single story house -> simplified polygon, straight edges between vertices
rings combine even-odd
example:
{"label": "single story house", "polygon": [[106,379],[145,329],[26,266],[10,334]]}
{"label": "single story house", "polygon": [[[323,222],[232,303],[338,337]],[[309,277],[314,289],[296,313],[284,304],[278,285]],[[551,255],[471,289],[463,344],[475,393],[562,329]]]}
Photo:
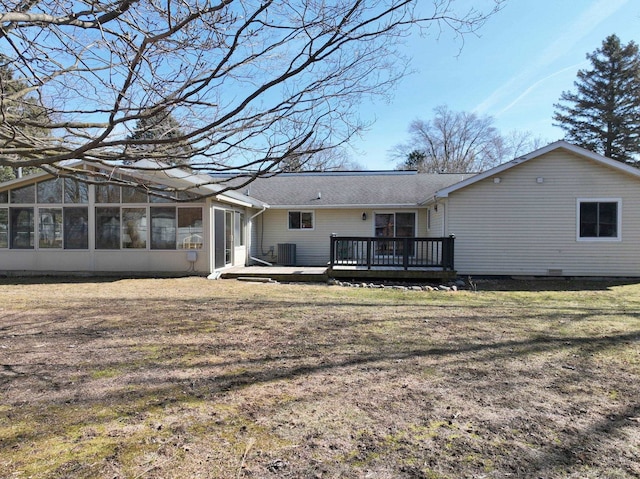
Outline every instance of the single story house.
{"label": "single story house", "polygon": [[259,264],[325,265],[340,255],[350,259],[366,253],[334,249],[333,236],[364,239],[376,247],[365,254],[419,257],[418,243],[384,242],[388,238],[445,238],[455,234],[454,269],[461,275],[608,276],[640,276],[640,217],[640,170],[561,141],[479,174],[421,174],[403,171],[300,173],[260,178],[240,189],[225,191],[208,177],[179,170],[152,171],[147,168],[122,172],[141,184],[148,182],[208,196],[186,196],[175,202],[151,195],[138,187],[91,184],[44,174],[32,175],[0,184],[0,271],[6,274],[55,272],[120,273],[195,273],[216,276],[232,266]]}

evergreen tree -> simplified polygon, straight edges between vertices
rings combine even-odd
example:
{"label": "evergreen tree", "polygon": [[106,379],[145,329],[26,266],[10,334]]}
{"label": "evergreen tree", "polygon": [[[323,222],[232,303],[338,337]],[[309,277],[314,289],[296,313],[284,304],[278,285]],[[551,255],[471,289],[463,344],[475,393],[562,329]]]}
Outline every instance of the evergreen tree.
{"label": "evergreen tree", "polygon": [[560,98],[561,103],[555,104],[554,120],[565,132],[566,140],[619,161],[633,163],[638,159],[633,157],[640,152],[640,57],[638,45],[632,41],[625,45],[621,45],[620,40],[615,34],[605,39],[601,47],[587,56],[593,67],[588,70],[579,70],[575,82],[576,92],[563,92]]}
{"label": "evergreen tree", "polygon": [[[49,132],[33,125],[41,119],[47,117],[47,112],[37,99],[27,94],[28,86],[23,79],[17,77],[9,66],[7,59],[4,55],[0,54],[0,139],[9,138],[17,143],[27,141],[41,141],[50,139]],[[17,154],[6,154],[4,155],[13,165],[0,166],[0,182],[14,179],[21,175],[26,175],[43,171],[35,166],[18,166],[21,156]]]}
{"label": "evergreen tree", "polygon": [[427,156],[425,152],[420,150],[411,150],[407,155],[406,159],[399,167],[399,169],[406,170],[414,170],[423,171],[425,162],[427,160]]}
{"label": "evergreen tree", "polygon": [[[162,112],[154,114],[150,112],[145,112],[137,122],[133,132],[128,138],[132,141],[128,152],[138,151],[141,158],[155,159],[171,165],[187,167],[194,149],[184,139],[185,134],[177,120],[168,112]],[[141,144],[136,146],[136,140],[141,140]]]}

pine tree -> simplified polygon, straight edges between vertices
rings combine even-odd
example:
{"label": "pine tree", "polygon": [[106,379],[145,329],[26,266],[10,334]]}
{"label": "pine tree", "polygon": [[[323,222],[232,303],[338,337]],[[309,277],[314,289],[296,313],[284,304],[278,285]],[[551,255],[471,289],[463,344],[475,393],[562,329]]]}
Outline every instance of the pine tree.
{"label": "pine tree", "polygon": [[[0,53],[0,146],[5,146],[7,142],[14,142],[18,144],[27,141],[41,141],[49,139],[49,132],[33,125],[40,121],[48,115],[46,110],[37,99],[27,94],[29,90],[28,86],[22,78],[17,78],[14,72],[10,67],[6,56]],[[42,169],[31,166],[20,166],[19,161],[21,157],[16,154],[5,154],[4,156],[12,161],[12,166],[0,166],[0,182],[14,179],[20,175],[26,175],[41,172]]]}
{"label": "pine tree", "polygon": [[400,169],[407,170],[415,170],[422,171],[424,168],[426,159],[427,161],[427,156],[425,152],[421,150],[413,150],[408,153],[405,161],[400,165]]}
{"label": "pine tree", "polygon": [[176,166],[188,166],[193,150],[192,146],[182,140],[185,134],[182,130],[178,121],[168,112],[161,112],[154,115],[149,112],[144,112],[143,116],[137,121],[135,129],[129,137],[130,140],[138,140],[141,144],[131,146],[129,150],[136,150],[141,158],[146,158],[160,160],[168,164]]}
{"label": "pine tree", "polygon": [[565,132],[566,140],[616,160],[629,163],[636,163],[638,159],[634,156],[640,153],[640,57],[638,45],[632,41],[625,45],[621,45],[620,40],[615,34],[605,39],[601,47],[587,56],[593,67],[588,70],[579,70],[575,82],[576,92],[563,92],[560,98],[561,103],[555,104],[554,120]]}

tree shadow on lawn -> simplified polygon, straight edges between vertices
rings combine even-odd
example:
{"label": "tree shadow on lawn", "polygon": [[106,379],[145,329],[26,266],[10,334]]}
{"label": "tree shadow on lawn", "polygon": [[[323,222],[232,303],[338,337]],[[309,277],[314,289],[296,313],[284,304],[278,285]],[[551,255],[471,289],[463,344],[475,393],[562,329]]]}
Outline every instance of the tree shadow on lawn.
{"label": "tree shadow on lawn", "polygon": [[[50,363],[33,364],[29,366],[2,365],[2,389],[20,389],[20,381],[28,377],[32,386],[34,379],[49,388],[37,401],[14,404],[15,410],[4,410],[11,422],[25,413],[40,416],[44,427],[27,434],[4,435],[1,450],[17,447],[27,441],[48,443],[48,435],[59,435],[80,427],[99,427],[101,422],[114,420],[114,416],[149,415],[158,409],[194,401],[217,401],[226,394],[263,384],[307,378],[320,373],[341,375],[354,368],[373,368],[387,370],[399,362],[428,357],[434,360],[437,368],[449,371],[470,366],[476,356],[495,362],[585,346],[593,354],[639,338],[640,330],[600,338],[582,337],[542,337],[520,341],[500,341],[490,344],[461,344],[404,351],[387,350],[366,354],[355,354],[344,357],[320,357],[318,363],[308,363],[308,357],[293,355],[268,359],[263,358],[215,363],[215,367],[227,371],[218,376],[200,377],[198,372],[206,368],[206,364],[200,363],[187,367],[159,363],[143,365],[144,373],[138,376],[135,366],[122,376],[123,383],[113,385],[109,391],[94,397],[63,390],[71,386],[53,378],[70,377],[77,373],[76,369]],[[577,434],[571,444],[549,445],[537,461],[521,466],[526,475],[551,471],[556,467],[568,467],[585,462],[585,457],[577,452],[597,449],[596,436],[610,435],[640,413],[637,403],[620,412],[610,411],[611,418],[592,424],[591,429]],[[55,412],[59,408],[74,408],[79,410],[77,423],[72,419],[51,427],[51,421],[56,421]],[[127,364],[116,361],[105,361],[97,365],[86,365],[89,369],[93,367],[127,371]],[[590,374],[581,369],[580,378],[571,379],[578,382],[590,381]],[[91,415],[90,411],[101,411],[104,407],[112,411],[108,414]],[[54,407],[53,416],[48,418],[47,409]],[[283,364],[283,358],[294,365]],[[242,368],[241,372],[230,372]],[[86,378],[79,381],[90,381]]]}
{"label": "tree shadow on lawn", "polygon": [[[254,387],[293,381],[310,381],[318,375],[346,378],[354,371],[371,370],[383,372],[395,383],[427,366],[458,381],[469,381],[466,387],[488,397],[494,396],[495,376],[481,374],[485,364],[499,365],[540,356],[550,356],[557,375],[548,385],[560,388],[562,383],[584,384],[601,379],[586,357],[635,343],[640,339],[640,330],[634,330],[595,336],[533,333],[522,339],[503,339],[485,331],[476,334],[464,327],[491,320],[463,314],[445,321],[442,327],[456,326],[453,336],[431,339],[426,325],[420,330],[413,317],[407,316],[414,305],[404,305],[400,314],[381,320],[399,322],[416,329],[416,336],[386,336],[383,331],[366,329],[378,320],[366,317],[367,305],[351,304],[352,314],[339,320],[299,325],[299,329],[272,332],[260,315],[242,320],[208,312],[208,317],[187,319],[190,310],[187,302],[173,306],[184,315],[171,319],[117,316],[137,307],[130,301],[109,311],[115,318],[104,320],[97,309],[89,307],[74,313],[73,327],[63,319],[42,321],[40,330],[34,332],[35,319],[31,313],[24,325],[15,316],[0,331],[0,387],[5,393],[0,401],[0,456],[26,443],[47,444],[57,436],[74,436],[70,431],[103,428],[117,418],[152,417],[165,408],[198,402],[217,403],[226,401],[230,394],[242,393]],[[525,475],[550,472],[554,467],[570,467],[585,459],[571,451],[595,449],[599,447],[593,434],[611,436],[639,412],[636,403],[624,409],[599,412],[614,418],[593,422],[591,428],[579,431],[570,444],[549,445],[538,458],[521,464]],[[289,311],[300,304],[276,301],[261,303],[259,310]],[[544,316],[555,320],[561,317],[574,322],[584,318],[577,310]],[[231,301],[224,305],[217,301],[218,308],[242,313],[245,306]],[[24,424],[36,422],[42,427],[11,429],[11,424]],[[331,304],[308,302],[309,312]],[[280,326],[297,324],[299,317],[281,320]],[[612,311],[595,309],[584,314],[607,315]],[[63,410],[76,410],[78,414],[58,416]],[[523,378],[507,376],[516,386]],[[523,321],[539,313],[529,311]],[[40,343],[48,345],[49,350],[40,349]],[[462,371],[466,378],[454,377]],[[14,336],[7,342],[8,330]],[[167,337],[158,343],[158,335]]]}
{"label": "tree shadow on lawn", "polygon": [[542,278],[502,278],[478,277],[469,276],[460,278],[467,282],[467,289],[482,291],[540,292],[547,291],[554,291],[558,292],[567,291],[598,291],[609,290],[615,287],[632,285],[636,285],[640,283],[640,278],[628,278],[624,279],[606,278]]}
{"label": "tree shadow on lawn", "polygon": [[[640,278],[575,277],[556,278],[552,277],[512,277],[463,275],[458,278],[466,283],[465,289],[483,291],[521,291],[525,292],[548,291],[597,291],[610,289],[614,287],[639,284]],[[0,276],[0,285],[30,285],[116,283],[124,280],[141,279],[181,279],[190,278],[210,282],[204,276],[188,274],[181,275],[171,274],[121,274],[92,276],[88,275],[67,275],[63,274],[41,275],[12,276]],[[310,284],[321,286],[325,283],[286,283],[305,285]],[[425,283],[418,280],[418,284]],[[433,283],[436,287],[439,283]]]}

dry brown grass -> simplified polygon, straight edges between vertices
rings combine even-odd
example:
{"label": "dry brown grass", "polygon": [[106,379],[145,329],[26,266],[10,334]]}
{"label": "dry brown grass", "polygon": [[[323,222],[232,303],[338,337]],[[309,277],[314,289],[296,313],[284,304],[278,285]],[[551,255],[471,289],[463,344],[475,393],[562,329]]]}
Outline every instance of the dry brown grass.
{"label": "dry brown grass", "polygon": [[36,280],[0,283],[0,477],[5,478],[438,478],[621,478],[640,477],[640,284],[479,282],[479,292],[437,293],[353,289],[315,285],[273,285],[185,278],[89,281]]}

